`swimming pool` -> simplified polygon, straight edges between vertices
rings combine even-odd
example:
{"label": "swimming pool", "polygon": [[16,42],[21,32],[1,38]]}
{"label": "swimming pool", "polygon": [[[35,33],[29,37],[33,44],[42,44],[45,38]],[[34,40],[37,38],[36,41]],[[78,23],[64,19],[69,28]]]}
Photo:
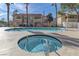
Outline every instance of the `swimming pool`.
{"label": "swimming pool", "polygon": [[28,35],[30,36],[26,36],[22,38],[18,41],[18,46],[25,51],[32,52],[32,53],[41,52],[55,52],[62,47],[62,42],[56,38],[48,35]]}
{"label": "swimming pool", "polygon": [[55,32],[62,32],[66,30],[64,28],[54,27],[29,27],[27,28],[14,28],[4,30],[6,31],[42,31]]}

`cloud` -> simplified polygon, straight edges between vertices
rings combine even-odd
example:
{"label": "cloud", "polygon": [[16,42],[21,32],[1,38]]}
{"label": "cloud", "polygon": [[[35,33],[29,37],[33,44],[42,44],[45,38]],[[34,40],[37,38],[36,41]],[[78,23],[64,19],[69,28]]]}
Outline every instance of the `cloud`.
{"label": "cloud", "polygon": [[0,13],[0,16],[3,16],[7,14],[8,13]]}
{"label": "cloud", "polygon": [[0,11],[2,12],[6,12],[6,5],[3,3],[1,3],[0,6]]}
{"label": "cloud", "polygon": [[25,5],[23,4],[14,4],[15,8],[18,10],[25,11]]}

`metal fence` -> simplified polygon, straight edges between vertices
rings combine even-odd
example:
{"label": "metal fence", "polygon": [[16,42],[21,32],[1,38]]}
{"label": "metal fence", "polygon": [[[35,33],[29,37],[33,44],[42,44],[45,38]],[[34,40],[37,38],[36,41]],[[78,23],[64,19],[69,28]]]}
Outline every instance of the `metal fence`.
{"label": "metal fence", "polygon": [[77,22],[63,22],[63,27],[70,28],[79,28],[79,23]]}

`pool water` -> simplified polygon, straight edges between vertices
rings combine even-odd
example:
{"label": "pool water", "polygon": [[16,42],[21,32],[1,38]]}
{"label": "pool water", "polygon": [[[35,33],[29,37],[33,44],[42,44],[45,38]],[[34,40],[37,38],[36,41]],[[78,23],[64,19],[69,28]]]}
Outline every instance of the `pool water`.
{"label": "pool water", "polygon": [[56,38],[51,36],[45,35],[31,35],[24,37],[19,40],[18,42],[18,46],[22,49],[29,52],[49,52],[47,51],[52,52],[53,51],[54,52],[61,48],[62,46],[62,42]]}
{"label": "pool water", "polygon": [[52,27],[31,27],[29,28],[14,28],[4,30],[6,31],[42,31],[55,32],[62,32],[66,30],[64,28]]}

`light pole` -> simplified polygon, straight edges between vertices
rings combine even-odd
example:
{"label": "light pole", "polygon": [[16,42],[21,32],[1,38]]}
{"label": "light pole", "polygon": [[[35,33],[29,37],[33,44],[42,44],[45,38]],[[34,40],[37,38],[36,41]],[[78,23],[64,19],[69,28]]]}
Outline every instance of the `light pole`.
{"label": "light pole", "polygon": [[28,3],[26,3],[26,17],[27,19],[26,24],[28,28]]}
{"label": "light pole", "polygon": [[43,21],[45,21],[45,10],[43,11],[42,20],[42,24],[43,26]]}
{"label": "light pole", "polygon": [[56,27],[57,25],[57,4],[55,3],[56,15]]}
{"label": "light pole", "polygon": [[16,26],[15,20],[17,20],[15,18],[18,11],[16,10],[14,10],[13,13],[13,25]]}

